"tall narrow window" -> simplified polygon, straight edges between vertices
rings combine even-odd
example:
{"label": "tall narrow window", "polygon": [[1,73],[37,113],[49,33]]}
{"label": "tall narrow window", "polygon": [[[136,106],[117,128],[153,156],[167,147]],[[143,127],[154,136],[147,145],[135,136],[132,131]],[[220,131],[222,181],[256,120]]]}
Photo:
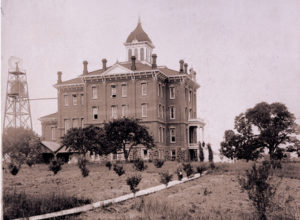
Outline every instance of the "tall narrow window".
{"label": "tall narrow window", "polygon": [[122,117],[127,117],[128,115],[128,106],[126,105],[122,105]]}
{"label": "tall narrow window", "polygon": [[161,142],[161,127],[159,127],[158,130],[158,142]]}
{"label": "tall narrow window", "polygon": [[93,86],[92,89],[92,99],[97,99],[98,97],[97,91],[97,87],[95,86]]}
{"label": "tall narrow window", "polygon": [[175,119],[175,110],[176,110],[174,106],[170,106],[170,119]]}
{"label": "tall narrow window", "polygon": [[66,93],[64,96],[64,106],[68,106],[69,105],[68,100],[68,95]]}
{"label": "tall narrow window", "polygon": [[143,104],[141,105],[142,109],[142,117],[147,117],[147,104]]}
{"label": "tall narrow window", "polygon": [[98,118],[98,107],[92,107],[92,114],[93,120],[97,120]]}
{"label": "tall narrow window", "polygon": [[126,84],[122,84],[121,88],[122,90],[122,97],[127,97],[127,85]]}
{"label": "tall narrow window", "polygon": [[192,91],[189,91],[189,99],[188,97],[189,102],[191,102],[192,96]]}
{"label": "tall narrow window", "polygon": [[76,94],[72,94],[72,101],[74,106],[77,105],[77,95]]}
{"label": "tall narrow window", "polygon": [[175,143],[176,141],[176,132],[175,128],[170,128],[170,143]]}
{"label": "tall narrow window", "polygon": [[193,118],[192,117],[192,109],[190,109],[189,112],[189,119]]}
{"label": "tall narrow window", "polygon": [[64,123],[65,133],[65,135],[70,128],[70,120],[68,119],[64,119]]}
{"label": "tall narrow window", "polygon": [[163,105],[162,107],[161,118],[164,118],[165,107]]}
{"label": "tall narrow window", "polygon": [[147,83],[141,83],[142,92],[142,96],[146,96],[147,94]]}
{"label": "tall narrow window", "polygon": [[114,98],[116,97],[116,85],[111,85],[111,97]]}
{"label": "tall narrow window", "polygon": [[85,127],[84,126],[84,118],[81,118],[81,128]]}
{"label": "tall narrow window", "polygon": [[161,104],[159,104],[158,109],[158,117],[161,117]]}
{"label": "tall narrow window", "polygon": [[141,48],[140,51],[140,60],[143,61],[144,59],[144,48]]}
{"label": "tall narrow window", "polygon": [[170,99],[175,99],[175,87],[170,87]]}
{"label": "tall narrow window", "polygon": [[138,58],[138,51],[136,47],[134,51],[134,56],[135,56],[137,60]]}
{"label": "tall narrow window", "polygon": [[130,48],[128,51],[128,61],[131,61],[132,54],[132,50]]}
{"label": "tall narrow window", "polygon": [[113,105],[115,106],[111,106],[111,117],[112,119],[116,119],[117,117],[117,106]]}
{"label": "tall narrow window", "polygon": [[84,105],[84,94],[80,94],[80,104],[83,105]]}
{"label": "tall narrow window", "polygon": [[162,86],[162,90],[161,93],[163,99],[165,91],[165,86]]}
{"label": "tall narrow window", "polygon": [[55,127],[51,127],[51,138],[52,140],[56,140],[56,128]]}
{"label": "tall narrow window", "polygon": [[72,119],[72,128],[78,128],[79,126],[79,119]]}
{"label": "tall narrow window", "polygon": [[164,143],[165,129],[166,128],[162,128],[162,142]]}
{"label": "tall narrow window", "polygon": [[161,92],[161,84],[159,84],[158,87],[158,96],[160,96]]}

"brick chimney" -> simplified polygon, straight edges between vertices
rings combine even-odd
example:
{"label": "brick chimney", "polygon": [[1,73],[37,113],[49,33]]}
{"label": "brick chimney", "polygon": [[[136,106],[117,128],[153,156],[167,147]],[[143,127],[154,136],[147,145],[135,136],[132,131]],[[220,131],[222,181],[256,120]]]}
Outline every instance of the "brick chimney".
{"label": "brick chimney", "polygon": [[157,68],[157,64],[156,61],[157,56],[158,55],[154,54],[152,56],[152,69],[156,69]]}
{"label": "brick chimney", "polygon": [[57,80],[57,84],[63,83],[62,82],[62,72],[60,71],[58,72],[57,73],[57,78],[58,76]]}
{"label": "brick chimney", "polygon": [[180,65],[180,71],[178,72],[183,73],[184,69],[183,71],[184,61],[182,60],[179,61]]}
{"label": "brick chimney", "polygon": [[107,68],[106,63],[107,65],[107,61],[104,57],[104,59],[102,59],[102,66],[103,70],[106,70]]}
{"label": "brick chimney", "polygon": [[131,70],[136,70],[136,62],[135,64],[136,57],[135,56],[131,56],[132,65],[131,66]]}
{"label": "brick chimney", "polygon": [[184,73],[187,74],[188,74],[188,64],[186,62],[184,65]]}
{"label": "brick chimney", "polygon": [[83,67],[84,65],[83,70],[83,74],[87,74],[88,73],[88,69],[87,68],[88,62],[87,61],[83,61]]}

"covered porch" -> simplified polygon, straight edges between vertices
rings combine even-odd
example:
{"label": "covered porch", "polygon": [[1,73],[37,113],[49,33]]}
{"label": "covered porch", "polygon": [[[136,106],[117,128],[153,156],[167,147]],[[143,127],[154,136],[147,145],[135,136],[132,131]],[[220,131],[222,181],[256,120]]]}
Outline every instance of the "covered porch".
{"label": "covered porch", "polygon": [[190,162],[191,161],[198,161],[199,159],[199,142],[204,142],[204,129],[205,123],[203,119],[197,118],[193,118],[195,119],[189,119],[188,122],[187,135],[189,154],[188,154]]}

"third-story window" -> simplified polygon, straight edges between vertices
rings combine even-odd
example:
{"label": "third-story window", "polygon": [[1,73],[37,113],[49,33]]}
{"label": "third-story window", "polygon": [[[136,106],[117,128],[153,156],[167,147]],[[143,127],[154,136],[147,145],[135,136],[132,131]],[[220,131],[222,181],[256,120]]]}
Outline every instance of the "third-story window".
{"label": "third-story window", "polygon": [[162,142],[164,142],[165,130],[165,128],[162,128],[162,135],[161,136]]}
{"label": "third-story window", "polygon": [[68,106],[69,105],[68,100],[68,95],[65,94],[64,97],[64,106]]}
{"label": "third-story window", "polygon": [[98,97],[97,91],[97,87],[95,86],[93,86],[92,89],[92,99],[97,99]]}
{"label": "third-story window", "polygon": [[141,83],[142,92],[142,96],[146,96],[147,94],[147,83]]}
{"label": "third-story window", "polygon": [[93,120],[97,120],[98,118],[98,107],[93,107],[92,110]]}
{"label": "third-story window", "polygon": [[65,133],[65,135],[70,128],[70,120],[68,119],[64,119],[64,123]]}
{"label": "third-story window", "polygon": [[161,94],[161,84],[159,84],[158,87],[158,96],[162,95]]}
{"label": "third-story window", "polygon": [[161,118],[164,118],[165,107],[163,105],[162,107]]}
{"label": "third-story window", "polygon": [[52,140],[56,140],[56,128],[55,127],[51,127],[51,138]]}
{"label": "third-story window", "polygon": [[143,104],[141,105],[142,109],[142,117],[147,117],[147,104]]}
{"label": "third-story window", "polygon": [[111,117],[112,119],[116,119],[117,117],[117,106],[111,106]]}
{"label": "third-story window", "polygon": [[175,114],[176,114],[175,110],[176,110],[174,106],[170,106],[170,119],[175,119]]}
{"label": "third-story window", "polygon": [[161,127],[159,127],[158,130],[158,142],[161,142]]}
{"label": "third-story window", "polygon": [[170,141],[171,143],[175,143],[176,141],[176,132],[175,128],[170,128]]}
{"label": "third-story window", "polygon": [[170,99],[175,99],[175,87],[170,87]]}
{"label": "third-story window", "polygon": [[80,94],[80,104],[83,105],[84,103],[84,94]]}
{"label": "third-story window", "polygon": [[161,117],[161,104],[159,104],[158,111],[158,117]]}
{"label": "third-story window", "polygon": [[127,116],[128,112],[127,114],[128,110],[128,106],[126,105],[122,105],[122,117],[127,117],[128,115]]}
{"label": "third-story window", "polygon": [[73,93],[72,98],[73,105],[77,105],[77,96],[78,95],[74,94]]}
{"label": "third-story window", "polygon": [[121,93],[122,91],[122,97],[127,97],[127,85],[126,84],[122,84],[121,89],[122,89]]}
{"label": "third-story window", "polygon": [[189,112],[189,119],[193,118],[192,117],[192,109],[190,109]]}
{"label": "third-story window", "polygon": [[192,91],[189,91],[189,99],[188,97],[189,102],[191,102],[192,96]]}
{"label": "third-story window", "polygon": [[111,85],[111,97],[114,98],[115,98],[117,93],[116,89],[116,85]]}

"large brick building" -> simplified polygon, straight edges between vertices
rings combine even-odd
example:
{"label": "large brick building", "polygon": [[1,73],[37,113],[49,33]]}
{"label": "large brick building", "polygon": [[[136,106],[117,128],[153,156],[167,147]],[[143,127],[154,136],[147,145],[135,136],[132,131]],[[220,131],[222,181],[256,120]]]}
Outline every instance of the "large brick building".
{"label": "large brick building", "polygon": [[58,112],[40,118],[42,125],[42,138],[46,141],[60,142],[62,136],[72,127],[82,127],[90,125],[102,126],[104,122],[121,117],[132,117],[141,119],[141,123],[148,127],[150,133],[154,138],[157,147],[150,151],[140,148],[136,149],[130,157],[139,156],[145,159],[158,157],[168,159],[194,159],[198,157],[198,141],[203,141],[204,121],[197,118],[197,90],[200,86],[196,81],[196,72],[192,69],[188,70],[188,65],[180,59],[178,71],[157,65],[157,55],[152,53],[154,46],[147,34],[143,30],[140,22],[124,43],[128,60],[124,62],[117,62],[111,66],[107,66],[107,60],[102,58],[102,68],[94,71],[88,71],[88,61],[83,61],[83,74],[71,80],[62,81],[62,73],[58,72],[57,84],[53,85],[58,90]]}

